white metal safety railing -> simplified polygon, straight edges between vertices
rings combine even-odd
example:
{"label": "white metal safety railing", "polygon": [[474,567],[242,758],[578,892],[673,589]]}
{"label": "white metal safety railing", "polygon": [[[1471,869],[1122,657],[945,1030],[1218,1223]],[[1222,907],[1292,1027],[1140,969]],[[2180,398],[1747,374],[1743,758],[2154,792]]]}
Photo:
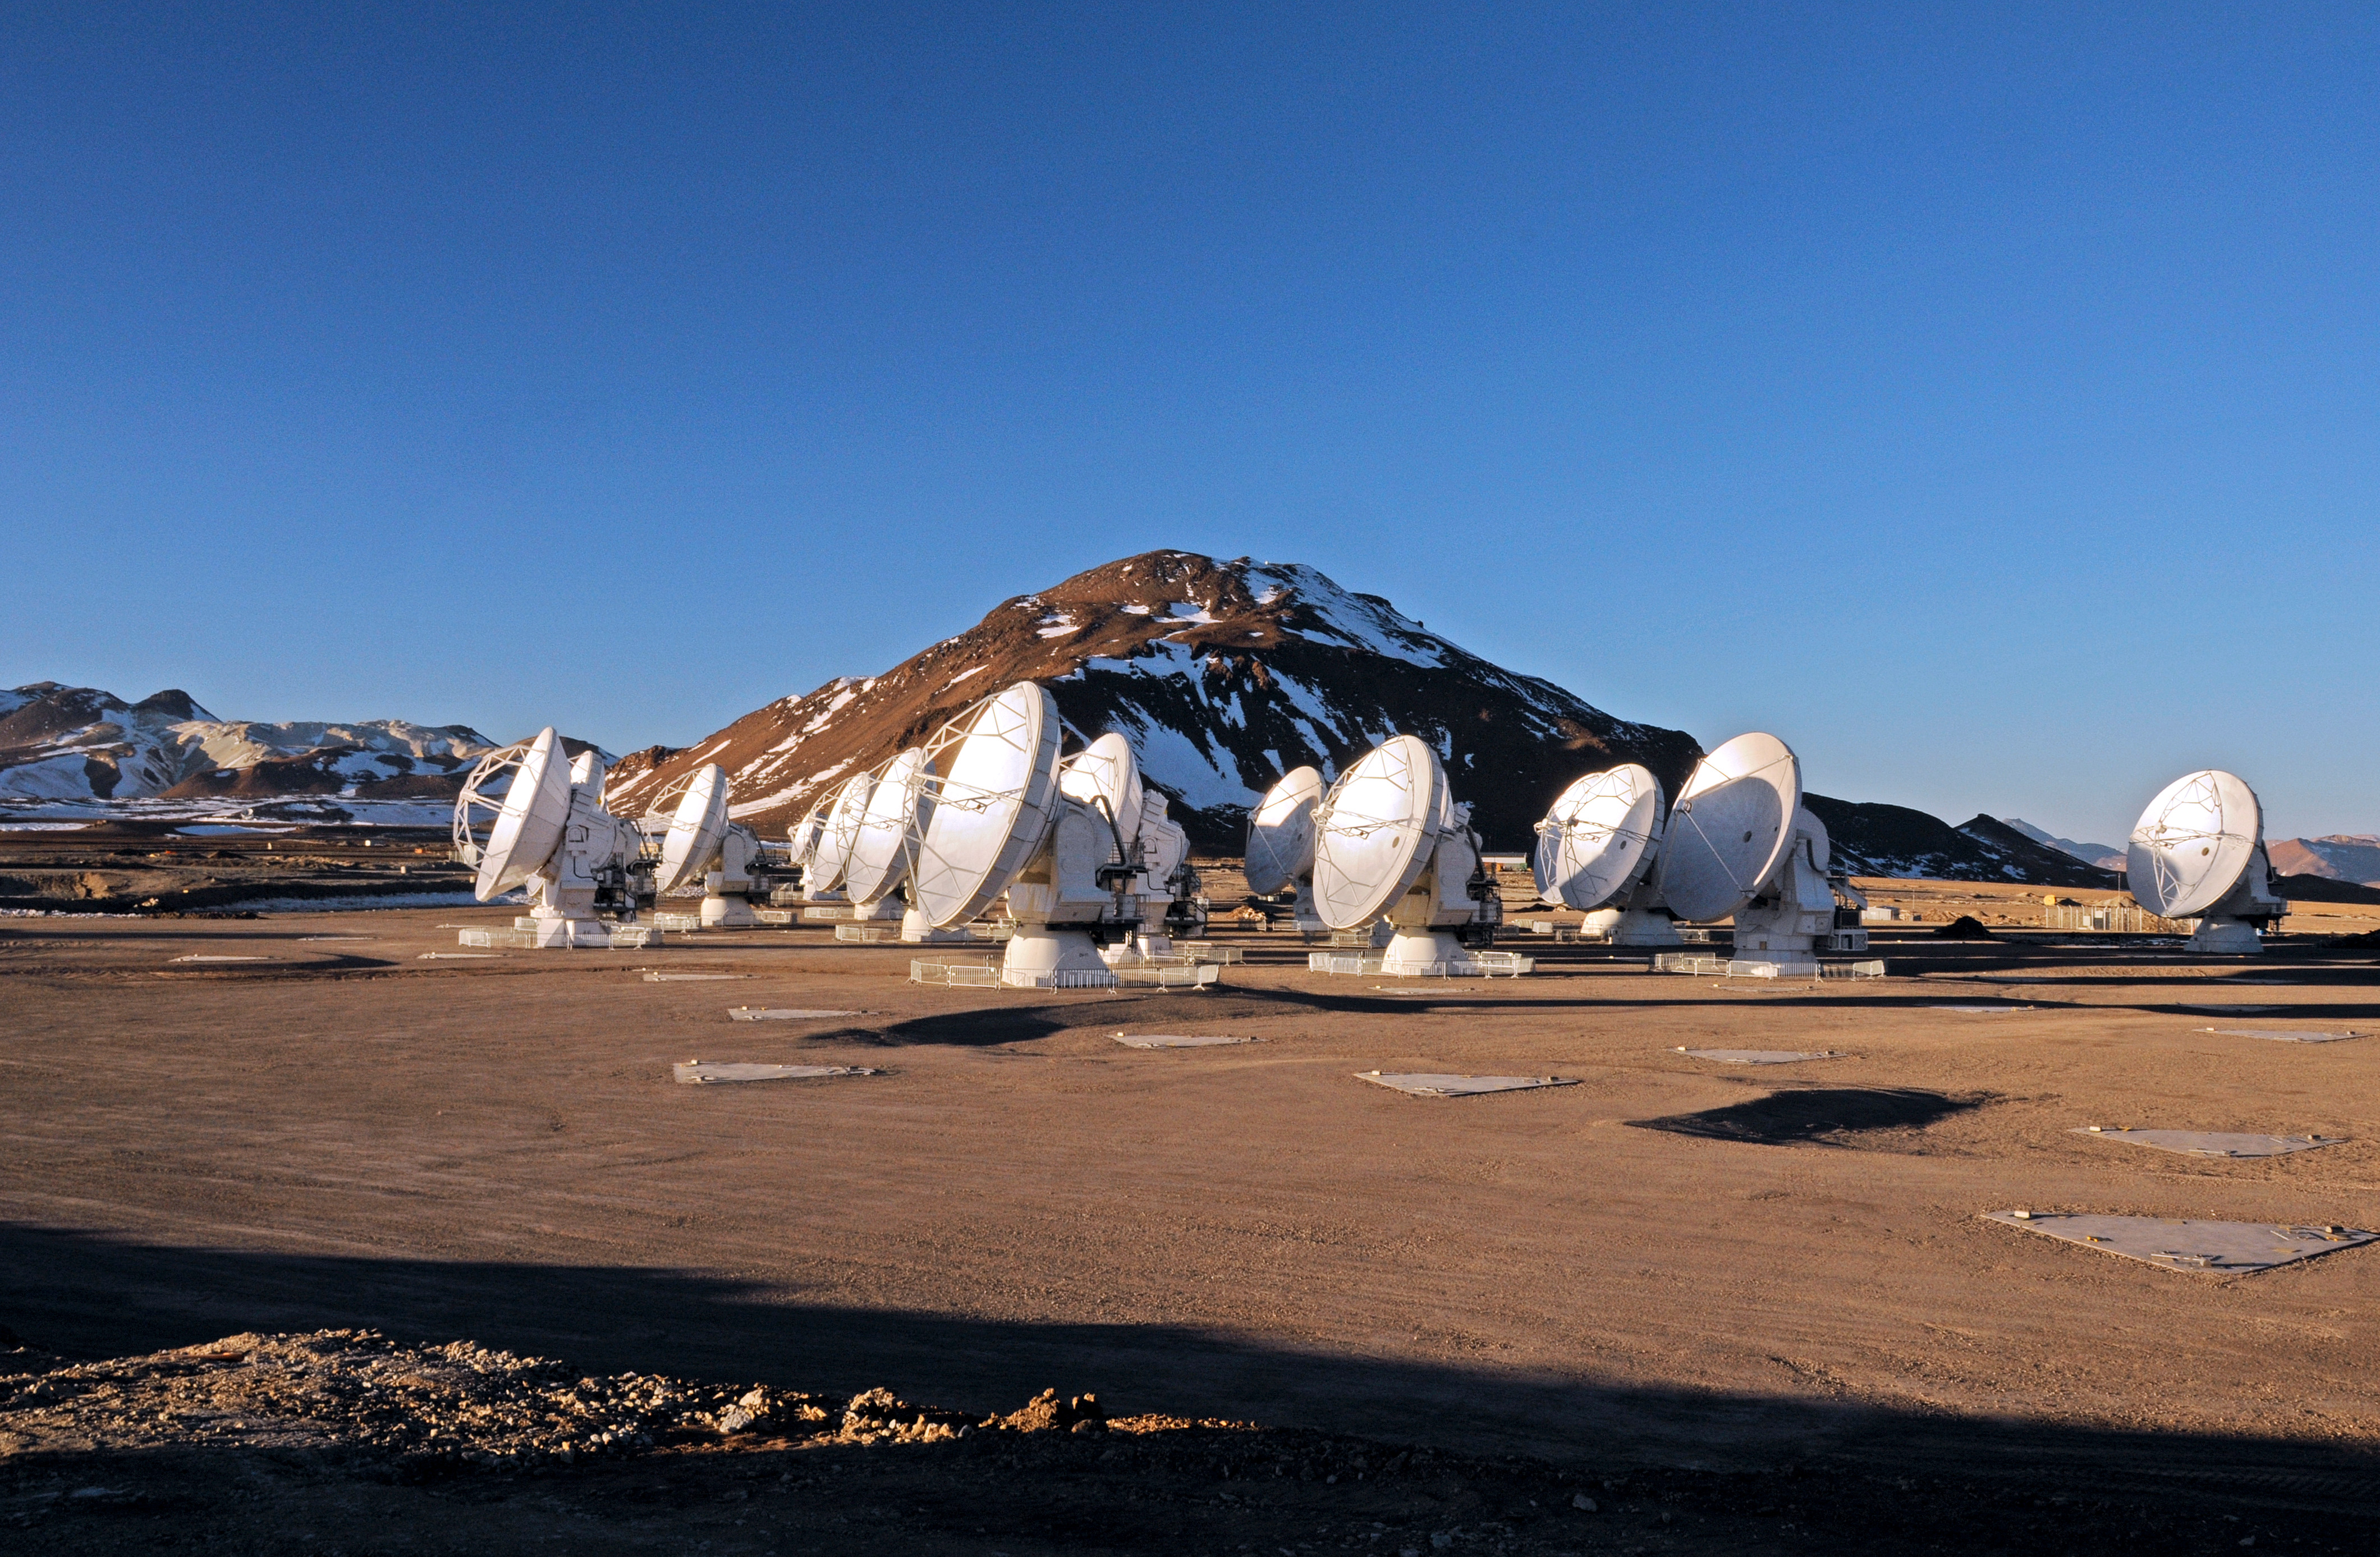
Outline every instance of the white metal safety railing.
{"label": "white metal safety railing", "polygon": [[998,970],[990,965],[955,964],[942,960],[912,960],[909,979],[913,983],[954,987],[994,988],[998,983]]}
{"label": "white metal safety railing", "polygon": [[2052,929],[2133,933],[2193,934],[2201,922],[2198,918],[2170,919],[2152,913],[2132,903],[2117,901],[2093,905],[2045,904],[2043,927]]}
{"label": "white metal safety railing", "polygon": [[1812,960],[1770,960],[1721,957],[1697,954],[1659,953],[1652,958],[1651,971],[1710,977],[1763,979],[1803,978],[1816,979],[1867,979],[1886,977],[1886,966],[1880,959],[1828,963]]}
{"label": "white metal safety railing", "polygon": [[835,926],[834,938],[838,943],[881,943],[898,942],[902,928],[895,924],[840,923]]}
{"label": "white metal safety railing", "polygon": [[1000,980],[1007,987],[1027,989],[1114,989],[1119,982],[1117,974],[1109,970],[1062,969],[1044,972],[1002,968]]}
{"label": "white metal safety railing", "polygon": [[1779,964],[1773,962],[1755,962],[1695,954],[1661,953],[1652,958],[1652,971],[1703,976],[1773,979],[1779,977],[1782,970]]}
{"label": "white metal safety railing", "polygon": [[658,912],[653,915],[653,927],[659,931],[682,932],[698,931],[702,927],[699,915]]}
{"label": "white metal safety railing", "polygon": [[1220,968],[1213,964],[1189,964],[1169,965],[1154,964],[1146,966],[1118,967],[1113,974],[1116,986],[1153,987],[1161,989],[1181,988],[1205,988],[1218,983]]}

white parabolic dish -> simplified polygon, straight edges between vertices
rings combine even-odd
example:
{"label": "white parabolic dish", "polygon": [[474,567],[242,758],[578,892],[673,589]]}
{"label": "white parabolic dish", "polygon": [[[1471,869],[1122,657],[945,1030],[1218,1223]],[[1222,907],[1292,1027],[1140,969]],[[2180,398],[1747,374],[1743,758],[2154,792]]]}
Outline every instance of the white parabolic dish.
{"label": "white parabolic dish", "polygon": [[827,821],[811,853],[808,872],[815,877],[817,890],[832,890],[843,881],[873,787],[874,773],[864,772],[854,775],[838,787],[827,810]]}
{"label": "white parabolic dish", "polygon": [[926,792],[933,809],[918,830],[911,885],[917,907],[936,928],[948,928],[980,917],[1026,866],[1048,833],[1055,804],[1060,724],[1053,699],[1037,683],[1019,682],[971,707],[939,733],[928,746]]}
{"label": "white parabolic dish", "polygon": [[1802,796],[1797,758],[1784,743],[1769,734],[1751,733],[1731,739],[1701,760],[1671,809],[1656,870],[1661,900],[1682,920],[1706,922],[1730,917],[1752,899],[1780,865],[1791,844],[1794,818]]}
{"label": "white parabolic dish", "polygon": [[1317,810],[1313,883],[1317,910],[1325,924],[1335,930],[1356,929],[1376,921],[1412,888],[1427,864],[1440,829],[1451,824],[1450,788],[1434,749],[1415,736],[1400,735],[1380,745],[1342,773]]}
{"label": "white parabolic dish", "polygon": [[476,898],[483,902],[527,882],[550,860],[561,844],[572,803],[568,768],[560,759],[558,732],[549,725],[526,746],[479,864],[474,890]]}
{"label": "white parabolic dish", "polygon": [[1312,766],[1302,766],[1287,773],[1269,789],[1250,815],[1245,854],[1245,874],[1249,891],[1262,895],[1282,891],[1312,870],[1316,853],[1315,814],[1326,789],[1319,772]]}
{"label": "white parabolic dish", "polygon": [[1101,734],[1083,750],[1063,763],[1057,781],[1060,793],[1096,810],[1104,808],[1105,819],[1113,822],[1128,860],[1143,824],[1144,787],[1132,749],[1123,736],[1112,731]]}
{"label": "white parabolic dish", "polygon": [[663,839],[661,862],[656,874],[656,891],[665,894],[704,870],[719,851],[727,828],[730,783],[724,770],[717,764],[706,764],[692,776],[680,797]]}
{"label": "white parabolic dish", "polygon": [[2171,783],[2151,801],[2131,834],[2127,851],[2128,879],[2134,899],[2151,912],[2166,918],[2185,918],[2202,914],[2228,895],[2248,868],[2261,835],[2261,809],[2256,796],[2243,781],[2228,772],[2210,770],[2190,773]]}
{"label": "white parabolic dish", "polygon": [[828,818],[828,807],[822,804],[813,809],[789,830],[790,863],[807,869],[810,864],[817,846],[823,834]]}
{"label": "white parabolic dish", "polygon": [[916,816],[923,748],[910,748],[894,757],[875,783],[846,858],[844,876],[846,891],[854,902],[877,903],[898,888],[907,870],[907,842]]}
{"label": "white parabolic dish", "polygon": [[1532,864],[1540,897],[1588,911],[1607,906],[1633,887],[1645,868],[1647,849],[1661,836],[1662,787],[1648,768],[1631,763],[1576,780],[1558,797],[1541,826]]}

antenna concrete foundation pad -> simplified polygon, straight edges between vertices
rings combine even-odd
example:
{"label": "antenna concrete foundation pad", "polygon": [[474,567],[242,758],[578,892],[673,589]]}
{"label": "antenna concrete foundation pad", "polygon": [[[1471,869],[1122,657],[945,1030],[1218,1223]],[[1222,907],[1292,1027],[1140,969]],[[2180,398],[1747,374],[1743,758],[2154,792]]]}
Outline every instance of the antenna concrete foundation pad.
{"label": "antenna concrete foundation pad", "polygon": [[1576,1085],[1578,1078],[1515,1076],[1472,1076],[1439,1073],[1388,1073],[1377,1071],[1355,1074],[1355,1078],[1416,1096],[1443,1098]]}
{"label": "antenna concrete foundation pad", "polygon": [[673,1065],[674,1079],[681,1084],[707,1084],[874,1076],[884,1074],[872,1067],[773,1064],[770,1064],[705,1062],[696,1061]]}
{"label": "antenna concrete foundation pad", "polygon": [[2157,1129],[2117,1129],[2098,1127],[2080,1127],[2071,1132],[2105,1140],[2130,1143],[2184,1154],[2222,1158],[2264,1158],[2342,1144],[2349,1137],[2308,1136],[2303,1137]]}
{"label": "antenna concrete foundation pad", "polygon": [[1984,1213],[1987,1220],[2171,1270],[2221,1274],[2253,1272],[2372,1242],[2380,1235],[2361,1229],[2074,1213],[2052,1213],[2007,1210]]}

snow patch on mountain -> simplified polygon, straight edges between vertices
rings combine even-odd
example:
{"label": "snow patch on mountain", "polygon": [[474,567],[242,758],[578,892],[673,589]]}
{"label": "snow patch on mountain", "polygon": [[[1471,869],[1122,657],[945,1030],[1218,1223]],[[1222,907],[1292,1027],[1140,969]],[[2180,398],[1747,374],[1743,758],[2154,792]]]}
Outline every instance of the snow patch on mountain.
{"label": "snow patch on mountain", "polygon": [[[1674,791],[1699,750],[1688,735],[1615,719],[1552,683],[1507,672],[1467,652],[1377,597],[1349,591],[1313,567],[1158,551],[1116,562],[996,605],[975,628],[938,642],[865,685],[838,681],[805,697],[770,703],[698,745],[734,778],[737,815],[771,829],[793,821],[824,797],[828,775],[876,767],[927,737],[975,699],[1023,679],[1050,687],[1067,727],[1069,747],[1111,728],[1123,733],[1200,847],[1234,851],[1245,811],[1285,768],[1311,762],[1330,774],[1391,733],[1416,733],[1443,753],[1492,843],[1522,848],[1552,797],[1580,773],[1623,760],[1645,760]],[[633,808],[691,766],[690,752],[655,749],[619,775],[619,804]]]}
{"label": "snow patch on mountain", "polygon": [[10,817],[252,818],[267,814],[297,821],[367,820],[389,825],[440,825],[450,817],[455,795],[469,768],[495,744],[466,725],[425,726],[401,719],[336,722],[265,722],[220,719],[176,688],[131,703],[100,689],[41,682],[0,692],[0,806]]}

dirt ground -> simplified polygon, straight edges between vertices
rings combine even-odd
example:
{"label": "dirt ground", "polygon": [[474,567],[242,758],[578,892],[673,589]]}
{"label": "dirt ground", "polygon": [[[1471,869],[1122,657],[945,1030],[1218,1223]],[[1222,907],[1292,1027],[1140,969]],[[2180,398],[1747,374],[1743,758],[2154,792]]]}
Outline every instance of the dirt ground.
{"label": "dirt ground", "polygon": [[[454,926],[506,924],[510,911],[477,908],[190,919],[0,918],[0,1322],[28,1347],[1,1367],[0,1548],[256,1550],[1160,1551],[2232,1551],[2249,1542],[2368,1551],[2380,1491],[2380,1248],[2350,1249],[2252,1277],[2166,1271],[1981,1219],[2006,1207],[2372,1226],[2380,1175],[2380,965],[2294,935],[2256,959],[2200,960],[2127,936],[1877,934],[1888,979],[1813,985],[1652,976],[1641,957],[1546,944],[1533,977],[1450,987],[1309,974],[1292,937],[1248,935],[1221,988],[1200,993],[957,991],[906,983],[909,949],[836,946],[825,927],[691,936],[649,951],[459,955]],[[292,1336],[366,1328],[403,1344],[564,1359],[570,1379],[665,1378],[843,1404],[877,1388],[981,1423],[1049,1390],[1095,1395],[1125,1427],[868,1442],[842,1430],[731,1432],[683,1425],[629,1451],[531,1463],[420,1455],[309,1419],[321,1388],[282,1388]],[[2178,1157],[2072,1133],[2091,1124],[2347,1136],[2346,1144],[2264,1161]],[[1565,1076],[1578,1086],[1463,1099],[1414,1099],[1354,1079],[1370,1069]],[[692,1059],[868,1065],[883,1074],[813,1082],[679,1086],[670,1065]],[[1694,1060],[1679,1047],[1841,1051],[1841,1058],[1756,1069]],[[2298,1045],[2209,1033],[2234,1005],[2241,1026],[2373,1032],[2362,1041]],[[152,1379],[227,1368],[216,1404],[176,1416]],[[1151,1052],[1116,1044],[1117,1031],[1245,1034],[1248,1045]],[[742,1005],[852,1013],[795,1021],[733,1022]]]}

